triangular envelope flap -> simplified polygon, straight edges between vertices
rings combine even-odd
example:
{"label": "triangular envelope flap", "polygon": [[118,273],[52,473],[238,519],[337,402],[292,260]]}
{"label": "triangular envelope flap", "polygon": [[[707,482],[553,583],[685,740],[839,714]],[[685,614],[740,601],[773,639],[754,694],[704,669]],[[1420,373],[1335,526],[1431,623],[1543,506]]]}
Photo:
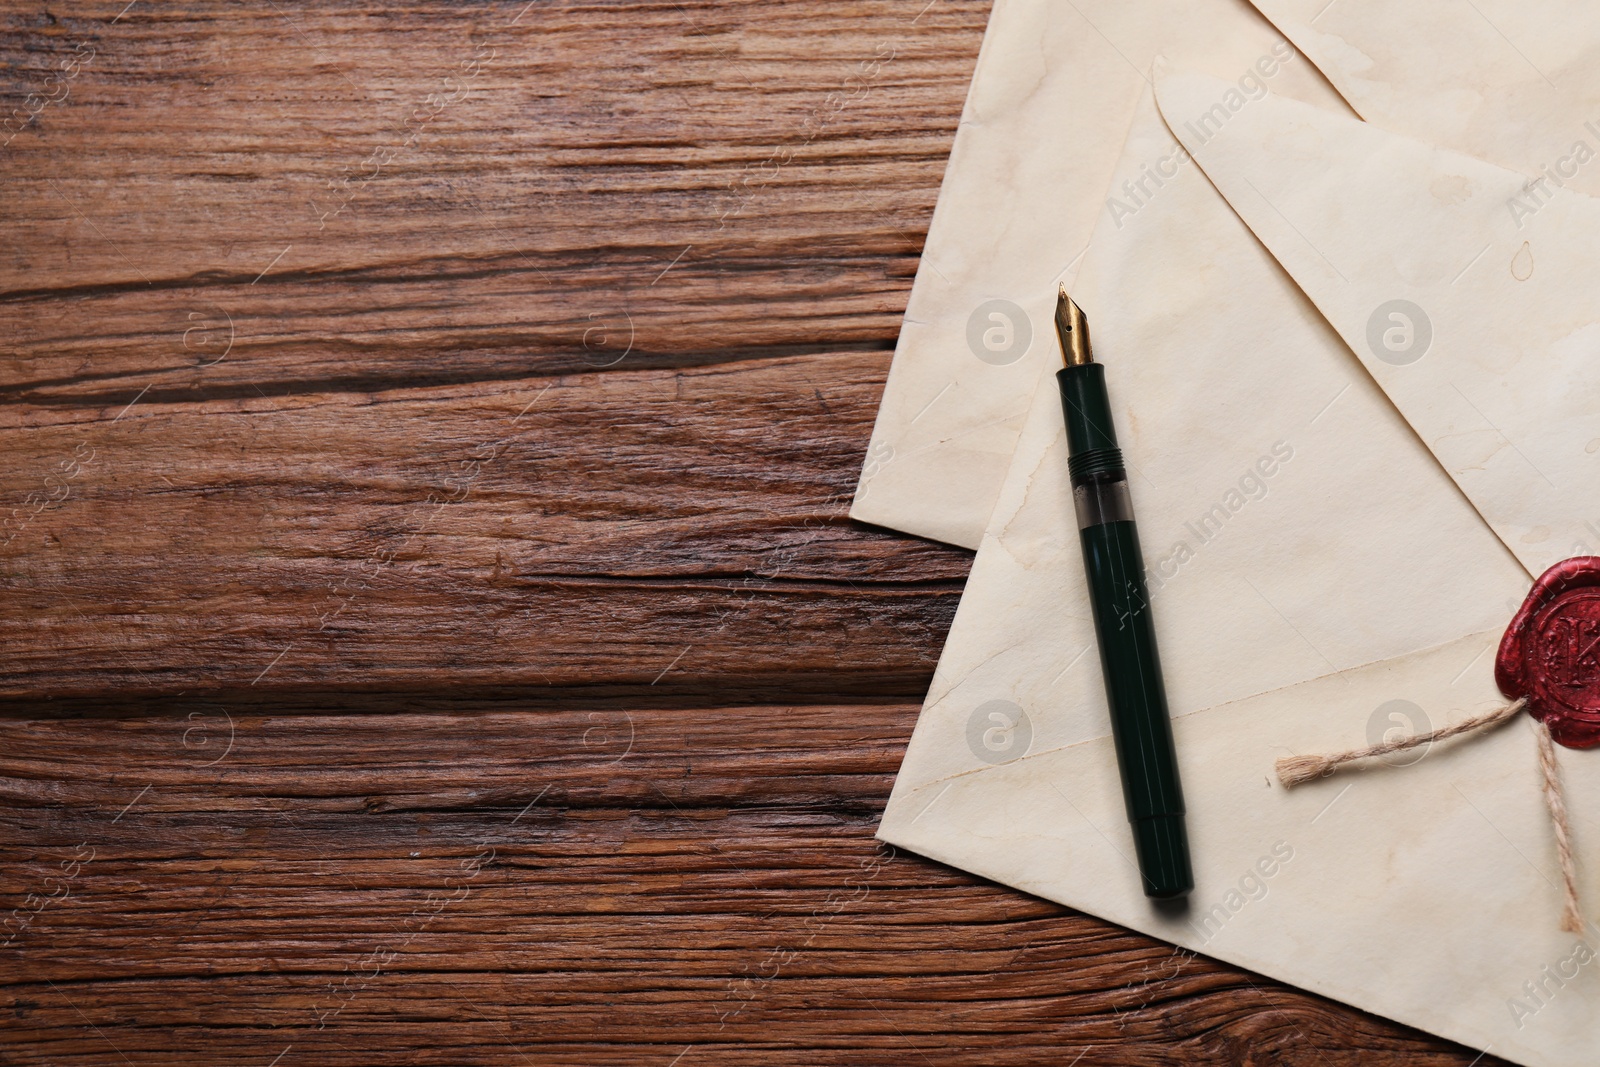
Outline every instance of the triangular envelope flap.
{"label": "triangular envelope flap", "polygon": [[[1600,550],[1600,266],[1600,202],[1493,165],[1323,110],[1274,97],[1242,98],[1226,82],[1183,72],[1166,72],[1156,90],[1163,115],[1221,193],[1320,309],[1505,544],[1534,576],[1559,559]],[[1295,353],[1286,352],[1285,371],[1292,373]]]}
{"label": "triangular envelope flap", "polygon": [[[1192,711],[1502,626],[1522,600],[1527,578],[1324,321],[1196,168],[1186,163],[1147,91],[1112,188],[1144,188],[1134,213],[1106,209],[1077,290],[1107,374],[1132,486],[1170,702],[1175,713]],[[896,788],[1104,735],[1108,722],[1072,503],[1060,402],[1048,375],[1036,397],[986,539],[976,559]]]}
{"label": "triangular envelope flap", "polygon": [[1600,5],[1590,0],[1475,0],[1453,3],[1422,0],[1253,0],[1257,8],[1310,58],[1363,118],[1383,128],[1422,138],[1533,175],[1544,173],[1579,190],[1600,195],[1600,168],[1587,165],[1600,142]]}

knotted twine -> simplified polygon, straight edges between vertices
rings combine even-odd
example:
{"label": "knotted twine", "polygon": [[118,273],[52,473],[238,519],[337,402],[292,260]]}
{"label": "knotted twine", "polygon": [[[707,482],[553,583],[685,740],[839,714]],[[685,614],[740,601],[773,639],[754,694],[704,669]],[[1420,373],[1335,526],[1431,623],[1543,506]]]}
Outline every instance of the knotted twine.
{"label": "knotted twine", "polygon": [[[1525,696],[1493,710],[1440,729],[1329,755],[1299,755],[1284,757],[1275,762],[1279,782],[1287,789],[1331,774],[1347,763],[1381,756],[1476,731],[1486,731],[1516,716],[1528,706]],[[1536,737],[1544,800],[1551,818],[1564,885],[1564,904],[1560,926],[1565,932],[1578,933],[1582,928],[1568,816],[1560,781],[1554,742],[1546,722],[1529,715]]]}

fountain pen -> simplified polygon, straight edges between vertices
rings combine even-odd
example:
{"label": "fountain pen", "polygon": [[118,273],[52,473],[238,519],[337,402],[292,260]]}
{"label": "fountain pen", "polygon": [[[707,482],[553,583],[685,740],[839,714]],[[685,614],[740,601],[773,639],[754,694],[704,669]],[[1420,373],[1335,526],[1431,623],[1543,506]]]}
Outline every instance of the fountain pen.
{"label": "fountain pen", "polygon": [[1113,425],[1103,365],[1094,362],[1086,316],[1063,288],[1059,289],[1055,323],[1065,365],[1057,374],[1068,439],[1069,471],[1116,754],[1145,895],[1158,899],[1180,898],[1193,888],[1183,801],[1171,723],[1164,688],[1125,467]]}

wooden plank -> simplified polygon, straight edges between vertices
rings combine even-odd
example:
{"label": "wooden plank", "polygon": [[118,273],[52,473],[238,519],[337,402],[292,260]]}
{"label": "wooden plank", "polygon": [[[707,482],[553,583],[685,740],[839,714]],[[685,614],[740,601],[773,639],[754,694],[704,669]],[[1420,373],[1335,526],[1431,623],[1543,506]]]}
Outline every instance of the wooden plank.
{"label": "wooden plank", "polygon": [[987,11],[983,0],[879,0],[845,5],[651,2],[514,3],[476,5],[334,3],[298,9],[203,3],[137,6],[114,23],[121,1],[38,21],[30,7],[9,12],[0,63],[15,99],[61,96],[14,133],[0,156],[8,197],[0,289],[10,337],[0,396],[70,407],[117,408],[148,387],[142,402],[535,377],[614,365],[663,366],[803,351],[882,350],[892,345]]}
{"label": "wooden plank", "polygon": [[925,687],[963,582],[969,554],[849,523],[845,512],[884,367],[847,353],[685,369],[626,371],[555,378],[539,383],[135,406],[119,418],[37,409],[32,426],[8,434],[14,460],[0,475],[3,496],[39,495],[43,511],[13,510],[15,539],[0,551],[8,590],[0,605],[0,692],[23,696],[204,689],[529,687],[621,692],[715,684],[730,697],[804,692],[917,695]]}
{"label": "wooden plank", "polygon": [[470,709],[435,715],[297,717],[192,713],[142,719],[10,722],[0,765],[0,846],[10,856],[0,908],[12,942],[0,949],[9,1063],[206,1062],[354,1063],[398,1055],[416,1063],[630,1064],[884,1062],[890,1057],[934,1064],[1160,1064],[1470,1064],[1470,1052],[903,853],[870,839],[917,708],[907,705],[513,712]]}
{"label": "wooden plank", "polygon": [[[12,11],[8,78],[58,95],[0,150],[11,198],[0,294],[12,331],[0,382],[0,437],[13,461],[0,470],[0,695],[33,699],[101,693],[458,687],[697,692],[714,683],[727,698],[913,696],[925,686],[965,571],[964,554],[863,529],[844,518],[985,8],[964,2],[927,10],[897,1],[837,7],[623,3],[251,10],[215,4],[89,9],[46,23]],[[337,177],[379,148],[367,171]]]}

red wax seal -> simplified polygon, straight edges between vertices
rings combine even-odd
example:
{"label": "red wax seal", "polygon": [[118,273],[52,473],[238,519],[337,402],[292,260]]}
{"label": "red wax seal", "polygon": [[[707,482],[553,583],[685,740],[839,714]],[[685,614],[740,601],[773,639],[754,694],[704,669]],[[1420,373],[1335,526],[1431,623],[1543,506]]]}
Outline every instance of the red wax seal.
{"label": "red wax seal", "polygon": [[1600,746],[1600,557],[1572,557],[1554,565],[1538,579],[1504,635],[1498,651],[1495,674],[1498,686],[1509,699],[1527,697],[1529,713],[1547,725],[1555,742],[1574,749]]}

